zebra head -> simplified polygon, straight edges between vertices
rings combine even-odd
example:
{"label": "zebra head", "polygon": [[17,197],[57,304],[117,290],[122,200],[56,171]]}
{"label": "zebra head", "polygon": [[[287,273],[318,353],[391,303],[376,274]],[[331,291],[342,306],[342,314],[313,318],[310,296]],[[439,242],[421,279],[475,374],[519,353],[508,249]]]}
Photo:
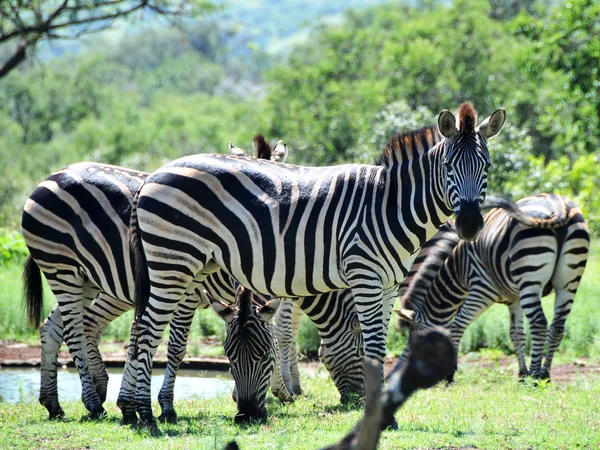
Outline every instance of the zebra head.
{"label": "zebra head", "polygon": [[477,128],[476,124],[477,116],[473,107],[470,103],[466,102],[459,107],[457,120],[449,110],[443,110],[438,117],[438,127],[440,132],[445,138],[445,148],[442,171],[445,175],[445,189],[447,206],[456,214],[456,227],[460,238],[468,240],[474,240],[483,226],[483,217],[480,211],[486,196],[488,171],[490,166],[490,157],[487,146],[487,140],[499,133],[503,126],[506,116],[505,110],[500,108],[482,122]]}
{"label": "zebra head", "polygon": [[[234,417],[237,423],[247,422],[251,420],[265,420],[267,415],[265,405],[266,394],[275,368],[277,354],[274,333],[270,322],[281,302],[281,298],[267,301],[261,296],[239,285],[236,292],[236,307],[232,308],[219,303],[213,303],[213,307],[227,323],[227,334],[224,346],[225,354],[230,359],[231,371],[236,387],[236,399],[238,407],[238,414]],[[257,302],[253,302],[253,296],[258,296]]]}

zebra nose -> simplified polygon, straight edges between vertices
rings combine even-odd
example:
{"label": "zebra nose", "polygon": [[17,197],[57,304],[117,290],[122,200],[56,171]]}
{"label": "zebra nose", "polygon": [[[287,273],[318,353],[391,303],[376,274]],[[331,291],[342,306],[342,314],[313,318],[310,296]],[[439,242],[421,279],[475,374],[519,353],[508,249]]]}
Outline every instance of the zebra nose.
{"label": "zebra nose", "polygon": [[267,417],[266,410],[262,412],[245,413],[243,412],[238,412],[235,417],[234,420],[236,424],[242,424],[247,423],[252,421],[257,422],[264,422]]}
{"label": "zebra nose", "polygon": [[258,406],[257,402],[240,400],[238,402],[238,414],[234,417],[235,423],[246,423],[252,421],[258,421],[263,422],[267,417],[266,408]]}
{"label": "zebra nose", "polygon": [[478,200],[472,201],[467,201],[461,200],[460,205],[460,209],[456,216],[456,221],[455,223],[459,238],[471,241],[475,239],[483,227],[484,223],[483,217],[481,213],[480,205]]}

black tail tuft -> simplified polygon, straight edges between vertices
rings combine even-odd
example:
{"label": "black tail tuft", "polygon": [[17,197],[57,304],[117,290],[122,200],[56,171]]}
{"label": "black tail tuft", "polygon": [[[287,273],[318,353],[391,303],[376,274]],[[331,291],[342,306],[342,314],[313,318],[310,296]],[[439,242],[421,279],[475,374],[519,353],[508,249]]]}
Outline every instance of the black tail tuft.
{"label": "black tail tuft", "polygon": [[23,295],[27,312],[28,321],[32,327],[37,328],[39,327],[41,318],[41,312],[43,305],[44,298],[43,293],[43,288],[41,272],[38,266],[30,254],[25,261],[23,276]]}
{"label": "black tail tuft", "polygon": [[272,151],[270,144],[266,140],[263,134],[257,134],[253,139],[253,143],[252,143],[254,151],[254,156],[259,159],[263,159],[270,160]]}
{"label": "black tail tuft", "polygon": [[141,238],[141,233],[139,229],[137,215],[137,204],[141,187],[134,199],[131,215],[129,233],[129,242],[132,261],[132,266],[135,283],[135,292],[134,296],[135,308],[135,315],[137,322],[141,318],[148,304],[150,293],[150,287],[149,276],[146,258],[143,250],[143,246]]}

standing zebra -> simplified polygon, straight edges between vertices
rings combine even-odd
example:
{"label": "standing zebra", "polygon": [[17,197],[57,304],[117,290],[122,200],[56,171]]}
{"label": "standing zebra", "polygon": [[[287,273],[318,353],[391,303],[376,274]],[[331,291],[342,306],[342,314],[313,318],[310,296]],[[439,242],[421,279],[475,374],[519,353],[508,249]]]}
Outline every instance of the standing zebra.
{"label": "standing zebra", "polygon": [[[509,307],[511,324],[510,333],[518,357],[520,378],[529,375],[538,378],[549,378],[553,356],[563,337],[565,324],[586,265],[589,247],[589,233],[582,211],[570,199],[554,194],[542,194],[521,199],[516,205],[506,201],[496,201],[497,208],[486,214],[484,227],[477,240],[470,242],[460,241],[455,237],[444,244],[446,248],[431,256],[420,268],[425,279],[414,283],[402,299],[403,307],[399,312],[402,319],[410,323],[412,329],[420,329],[435,325],[450,326],[456,350],[466,328],[494,303],[503,303]],[[547,334],[548,324],[541,305],[541,298],[554,290],[556,294],[553,321]],[[533,343],[531,365],[528,372],[525,358],[525,336],[523,328],[523,312],[529,320]],[[545,343],[547,347],[543,368],[542,362]]]}
{"label": "standing zebra", "polygon": [[[65,340],[82,378],[82,398],[92,417],[103,416],[108,376],[98,348],[98,341],[103,331],[111,321],[133,307],[133,281],[127,236],[131,206],[135,193],[141,186],[147,174],[119,167],[93,163],[79,163],[58,171],[40,184],[27,201],[22,220],[23,233],[31,254],[26,262],[24,276],[29,320],[37,327],[43,299],[41,268],[57,298],[58,304],[40,329],[42,353],[40,403],[48,409],[50,418],[64,416],[59,403],[56,384],[57,357],[61,343]],[[185,352],[189,330],[196,308],[209,306],[200,288],[188,295],[177,311],[171,324],[168,364],[164,383],[158,398],[163,412],[161,420],[176,421],[176,415],[173,406],[173,392],[175,376]],[[204,280],[201,287],[212,298],[231,303],[236,299],[232,279],[222,272],[217,272]],[[254,142],[256,155],[263,158],[272,157],[270,146],[258,135]],[[281,144],[273,151],[278,159],[286,153],[286,146]],[[280,390],[280,400],[289,399],[284,391]],[[126,421],[137,420],[134,415],[124,417]],[[88,307],[96,295],[96,300]]]}
{"label": "standing zebra", "polygon": [[505,120],[505,110],[498,110],[476,128],[476,112],[468,102],[459,107],[458,119],[445,109],[438,118],[439,133],[432,127],[393,138],[380,157],[377,165],[347,165],[317,168],[292,166],[257,160],[248,163],[216,155],[199,155],[176,160],[153,173],[140,190],[137,205],[132,214],[132,226],[137,242],[133,247],[139,264],[136,273],[136,306],[138,325],[137,357],[129,361],[138,371],[136,390],[121,389],[120,400],[136,404],[141,421],[155,428],[150,399],[150,381],[153,357],[165,327],[187,289],[222,267],[244,286],[261,294],[286,297],[309,296],[347,288],[351,289],[364,339],[366,356],[383,361],[387,328],[398,285],[405,277],[420,247],[455,212],[458,233],[465,239],[474,239],[484,224],[480,209],[487,187],[487,174],[490,163],[487,140],[499,132]]}
{"label": "standing zebra", "polygon": [[[302,394],[298,365],[296,341],[303,312],[315,323],[321,339],[321,345],[319,349],[319,357],[329,372],[341,396],[341,402],[344,403],[355,394],[362,395],[364,387],[363,357],[364,359],[363,341],[357,314],[350,290],[335,291],[312,298],[304,298],[299,301],[284,299],[276,315],[275,329],[279,352],[281,377],[291,395]],[[459,239],[450,220],[428,241],[423,245],[406,278],[399,286],[398,296],[403,296],[416,275],[421,276],[419,269],[432,250],[439,251],[439,244],[448,245],[449,241],[455,240],[448,253],[452,251]]]}

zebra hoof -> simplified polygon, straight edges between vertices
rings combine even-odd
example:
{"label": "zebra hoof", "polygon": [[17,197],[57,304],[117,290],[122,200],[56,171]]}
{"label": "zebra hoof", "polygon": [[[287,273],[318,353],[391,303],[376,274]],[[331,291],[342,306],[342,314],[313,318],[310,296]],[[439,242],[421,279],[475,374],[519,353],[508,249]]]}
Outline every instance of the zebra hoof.
{"label": "zebra hoof", "polygon": [[94,408],[90,411],[90,418],[93,420],[97,420],[105,418],[107,414],[105,410],[102,406],[98,406],[100,407]]}
{"label": "zebra hoof", "polygon": [[527,371],[519,371],[518,375],[518,379],[520,383],[524,383],[529,375]]}
{"label": "zebra hoof", "polygon": [[134,425],[138,423],[138,418],[136,413],[131,411],[128,412],[124,411],[122,413],[122,424],[125,425]]}
{"label": "zebra hoof", "polygon": [[299,386],[295,386],[297,387],[293,387],[293,391],[295,396],[303,395],[303,391],[301,387]]}
{"label": "zebra hoof", "polygon": [[177,415],[175,411],[173,410],[167,410],[162,412],[162,414],[158,417],[158,421],[162,423],[177,424],[178,422]]}
{"label": "zebra hoof", "polygon": [[392,422],[384,429],[388,430],[395,431],[399,430],[399,426],[396,419],[394,418],[392,418]]}
{"label": "zebra hoof", "polygon": [[539,373],[539,379],[544,380],[549,382],[550,380],[550,375],[549,371],[545,368],[542,368]]}
{"label": "zebra hoof", "polygon": [[151,436],[154,437],[161,437],[163,434],[159,428],[155,420],[154,422],[148,425],[148,430]]}
{"label": "zebra hoof", "polygon": [[49,415],[48,419],[51,420],[59,420],[64,418],[65,416],[65,414],[61,407],[59,405],[58,409],[50,411],[49,410]]}

